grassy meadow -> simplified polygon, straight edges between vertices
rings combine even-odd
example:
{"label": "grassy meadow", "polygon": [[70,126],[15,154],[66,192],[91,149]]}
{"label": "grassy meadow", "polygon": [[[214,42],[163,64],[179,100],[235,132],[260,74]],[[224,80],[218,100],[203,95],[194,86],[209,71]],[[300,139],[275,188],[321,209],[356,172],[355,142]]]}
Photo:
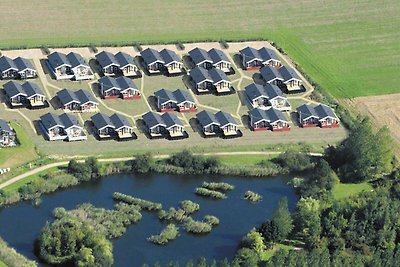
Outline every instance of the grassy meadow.
{"label": "grassy meadow", "polygon": [[280,46],[315,80],[336,97],[351,97],[392,93],[399,92],[397,72],[400,64],[400,36],[398,15],[400,11],[400,2],[395,0],[381,1],[368,0],[358,1],[333,0],[321,1],[294,0],[272,1],[253,0],[247,1],[192,1],[176,0],[170,1],[138,0],[133,4],[127,0],[110,1],[90,0],[86,1],[72,0],[67,3],[46,0],[30,2],[19,0],[3,0],[0,15],[2,22],[0,26],[1,48],[20,47],[38,47],[42,45],[57,46],[95,44],[131,44],[135,42],[172,42],[177,40],[188,41],[219,39],[233,40],[263,38],[274,41]]}

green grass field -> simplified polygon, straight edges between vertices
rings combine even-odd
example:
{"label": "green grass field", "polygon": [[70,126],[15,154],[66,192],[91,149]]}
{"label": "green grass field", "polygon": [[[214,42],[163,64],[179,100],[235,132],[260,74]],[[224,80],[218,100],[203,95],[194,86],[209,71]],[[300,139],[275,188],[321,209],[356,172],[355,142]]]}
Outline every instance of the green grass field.
{"label": "green grass field", "polygon": [[268,2],[259,0],[241,1],[190,1],[178,0],[161,2],[157,1],[138,0],[133,4],[127,0],[120,0],[116,3],[107,1],[91,0],[86,1],[70,0],[67,8],[63,2],[46,0],[38,2],[28,2],[20,0],[3,0],[0,12],[2,20],[0,27],[1,46],[5,48],[10,47],[37,47],[44,44],[54,46],[97,44],[131,44],[135,42],[172,42],[176,40],[204,40],[265,38],[278,43],[308,74],[336,97],[352,97],[400,92],[398,78],[400,42],[399,22],[400,2],[395,0],[381,1],[368,0],[362,1],[329,0],[325,1],[289,0]]}
{"label": "green grass field", "polygon": [[0,260],[0,267],[7,267],[7,265],[3,262]]}
{"label": "green grass field", "polygon": [[340,183],[335,185],[332,192],[335,199],[339,200],[342,199],[352,196],[356,195],[364,191],[368,192],[372,190],[372,186],[369,183],[365,182],[364,183],[354,184],[346,184]]}

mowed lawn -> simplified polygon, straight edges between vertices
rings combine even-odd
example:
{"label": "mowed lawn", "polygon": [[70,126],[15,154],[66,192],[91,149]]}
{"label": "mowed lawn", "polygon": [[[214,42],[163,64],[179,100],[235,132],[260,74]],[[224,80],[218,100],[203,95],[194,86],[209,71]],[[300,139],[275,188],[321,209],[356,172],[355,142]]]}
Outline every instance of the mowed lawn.
{"label": "mowed lawn", "polygon": [[321,1],[298,0],[264,1],[260,0],[238,1],[175,0],[171,1],[138,0],[133,4],[128,0],[111,1],[90,0],[84,1],[72,0],[67,3],[47,0],[40,1],[2,0],[0,15],[2,22],[0,26],[1,47],[36,47],[44,44],[53,46],[82,45],[91,43],[104,44],[131,44],[135,42],[172,42],[178,40],[236,39],[263,37],[278,43],[308,74],[336,97],[352,97],[400,92],[398,84],[398,70],[400,66],[400,21],[398,17],[400,10],[400,2],[395,0],[381,1],[368,0],[360,1],[333,0]]}

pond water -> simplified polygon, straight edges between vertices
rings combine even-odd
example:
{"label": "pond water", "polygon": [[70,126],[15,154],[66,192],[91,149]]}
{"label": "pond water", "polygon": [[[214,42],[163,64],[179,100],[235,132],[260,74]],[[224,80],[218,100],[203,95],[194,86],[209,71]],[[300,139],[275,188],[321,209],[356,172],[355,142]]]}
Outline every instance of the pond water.
{"label": "pond water", "polygon": [[[201,220],[205,214],[216,215],[220,220],[220,224],[214,228],[210,234],[202,236],[196,236],[186,233],[180,226],[180,236],[165,246],[156,246],[145,239],[151,235],[157,234],[166,226],[158,220],[157,214],[142,211],[143,218],[138,224],[130,226],[122,237],[113,241],[114,266],[123,267],[131,267],[140,266],[144,263],[153,264],[157,262],[163,265],[171,261],[179,261],[182,265],[190,259],[196,259],[201,256],[207,257],[208,262],[212,259],[222,260],[226,257],[231,260],[241,238],[252,228],[259,225],[270,217],[278,202],[283,197],[287,197],[290,210],[294,208],[297,198],[293,189],[287,185],[287,178],[283,177],[263,178],[251,178],[224,176],[147,174],[139,175],[125,175],[119,174],[110,176],[95,182],[87,183],[48,195],[42,196],[42,202],[39,207],[35,207],[29,202],[24,202],[0,210],[0,236],[19,252],[31,259],[38,260],[33,252],[33,242],[46,222],[53,220],[52,212],[55,207],[63,207],[73,209],[77,204],[90,203],[97,207],[113,208],[114,202],[111,194],[116,191],[149,200],[162,203],[164,209],[168,210],[172,206],[177,208],[179,201],[188,199],[200,204],[200,209],[192,218]],[[235,189],[227,194],[229,198],[222,200],[213,200],[194,195],[194,189],[201,185],[203,181],[222,181],[235,185]],[[248,189],[263,195],[263,200],[257,204],[253,204],[241,198]]]}

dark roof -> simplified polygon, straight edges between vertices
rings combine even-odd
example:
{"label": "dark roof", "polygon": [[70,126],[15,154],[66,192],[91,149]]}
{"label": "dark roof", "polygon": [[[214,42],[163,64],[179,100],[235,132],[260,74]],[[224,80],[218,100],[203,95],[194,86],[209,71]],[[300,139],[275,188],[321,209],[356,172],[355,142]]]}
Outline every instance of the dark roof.
{"label": "dark roof", "polygon": [[105,90],[106,91],[112,88],[116,88],[116,89],[120,90],[120,86],[115,78],[107,76],[100,77],[99,82],[101,85],[102,83]]}
{"label": "dark roof", "polygon": [[3,85],[3,87],[5,92],[7,96],[11,98],[21,94],[26,96],[26,93],[23,88],[20,84],[13,81],[10,81]]}
{"label": "dark roof", "polygon": [[2,72],[7,70],[11,68],[18,70],[17,66],[16,65],[13,60],[5,56],[1,56],[3,57],[0,57],[0,71]]}
{"label": "dark roof", "polygon": [[306,104],[303,104],[297,108],[297,111],[300,117],[300,121],[301,120],[305,119],[309,117],[314,117],[319,118],[319,116],[314,107],[311,106]]}
{"label": "dark roof", "polygon": [[41,122],[45,128],[47,130],[48,130],[58,125],[59,126],[64,127],[63,123],[58,116],[52,113],[46,113],[40,117]]}
{"label": "dark roof", "polygon": [[174,125],[178,125],[183,127],[183,123],[181,121],[175,114],[166,112],[167,113],[162,114],[161,117],[165,124],[167,129],[168,128],[174,126]]}
{"label": "dark roof", "polygon": [[336,118],[336,116],[334,112],[333,113],[333,109],[325,105],[321,104],[316,107],[315,108],[316,113],[318,114],[320,119],[327,117],[331,117]]}
{"label": "dark roof", "polygon": [[262,60],[261,56],[259,55],[258,50],[251,47],[245,47],[244,49],[240,50],[240,53],[245,62],[252,61],[250,60],[257,59]]}
{"label": "dark roof", "polygon": [[7,132],[11,133],[12,131],[11,127],[9,125],[5,120],[1,119],[0,120],[0,132]]}
{"label": "dark roof", "polygon": [[209,70],[209,75],[212,79],[214,84],[219,82],[222,81],[230,81],[226,74],[221,70],[219,69],[213,68]]}
{"label": "dark roof", "polygon": [[94,124],[95,128],[99,130],[103,128],[108,126],[109,127],[115,128],[115,127],[109,116],[106,115],[102,113],[97,113],[91,117],[92,123]]}
{"label": "dark roof", "polygon": [[147,113],[142,116],[142,117],[144,121],[147,126],[147,127],[152,128],[158,125],[166,126],[162,118],[159,114],[152,112],[147,112]]}
{"label": "dark roof", "polygon": [[259,48],[258,53],[259,55],[263,61],[267,61],[272,59],[277,60],[279,60],[279,58],[275,51],[269,48],[264,47],[260,49]]}
{"label": "dark roof", "polygon": [[31,97],[35,95],[38,95],[45,96],[41,89],[37,86],[37,84],[30,82],[25,82],[22,86],[27,96],[27,97]]}
{"label": "dark roof", "polygon": [[213,61],[207,51],[201,48],[197,48],[197,47],[188,52],[188,53],[192,60],[196,65],[201,63],[205,61],[212,63]]}
{"label": "dark roof", "polygon": [[161,103],[162,104],[169,102],[172,102],[170,101],[177,103],[177,101],[173,92],[170,91],[165,89],[160,89],[154,93],[155,96]]}
{"label": "dark roof", "polygon": [[278,79],[283,80],[283,78],[279,71],[274,67],[272,66],[267,65],[260,69],[260,73],[263,78],[266,82],[268,82],[274,79]]}
{"label": "dark roof", "polygon": [[202,111],[196,114],[196,116],[200,124],[204,127],[211,124],[215,124],[220,125],[220,124],[218,120],[215,115],[212,112],[205,110]]}
{"label": "dark roof", "polygon": [[271,108],[265,111],[267,116],[268,117],[270,122],[274,122],[279,120],[286,121],[288,121],[287,120],[281,111],[274,108]]}
{"label": "dark roof", "polygon": [[66,113],[64,113],[59,116],[59,118],[60,120],[66,129],[67,129],[74,126],[82,128],[76,116]]}
{"label": "dark roof", "polygon": [[89,67],[87,63],[85,61],[83,57],[79,54],[72,52],[71,52],[66,56],[70,63],[72,68],[82,65],[88,67]]}
{"label": "dark roof", "polygon": [[18,71],[22,71],[26,69],[30,69],[35,70],[35,69],[32,63],[27,59],[19,57],[18,56],[15,60],[14,58],[14,62],[18,69]]}
{"label": "dark roof", "polygon": [[118,65],[119,67],[119,64],[117,60],[112,53],[106,51],[102,51],[95,56],[97,61],[98,61],[101,67],[103,68],[112,64],[114,65]]}
{"label": "dark roof", "polygon": [[263,121],[261,120],[269,121],[269,117],[267,115],[265,110],[262,110],[258,108],[254,108],[248,112],[251,118],[256,122]]}
{"label": "dark roof", "polygon": [[48,55],[48,60],[51,66],[55,69],[65,64],[66,65],[71,66],[71,65],[66,55],[62,53],[56,52],[51,53],[53,54]]}
{"label": "dark roof", "polygon": [[161,53],[159,53],[163,60],[166,65],[167,65],[174,62],[181,62],[181,60],[177,54],[173,51],[168,49],[164,49],[159,52]]}
{"label": "dark roof", "polygon": [[147,49],[141,51],[140,53],[143,59],[147,66],[148,65],[154,63],[158,61],[164,63],[163,59],[158,51],[155,50],[151,48],[147,48]]}
{"label": "dark roof", "polygon": [[219,49],[213,48],[208,51],[209,58],[210,57],[212,60],[213,64],[220,63],[218,62],[224,61],[229,62],[229,60],[225,53]]}
{"label": "dark roof", "polygon": [[209,72],[205,69],[201,67],[196,67],[191,70],[190,71],[190,75],[196,84],[200,83],[206,80],[212,81],[213,80],[209,74]]}
{"label": "dark roof", "polygon": [[116,130],[117,130],[123,127],[127,127],[132,128],[132,126],[127,117],[123,115],[115,113],[111,117],[110,115],[110,119],[114,126]]}
{"label": "dark roof", "polygon": [[85,90],[81,89],[77,91],[76,90],[75,94],[81,105],[90,102],[97,103],[97,102],[92,94]]}
{"label": "dark roof", "polygon": [[133,80],[124,76],[122,76],[115,79],[115,80],[117,84],[121,91],[123,91],[129,89],[138,89]]}
{"label": "dark roof", "polygon": [[282,97],[283,95],[282,90],[277,86],[272,84],[268,84],[268,83],[263,87],[266,94],[268,98],[268,99],[272,99],[276,97]]}
{"label": "dark roof", "polygon": [[258,84],[253,83],[245,87],[245,92],[247,97],[251,100],[253,100],[258,98],[261,96],[267,97],[266,93],[263,86]]}
{"label": "dark roof", "polygon": [[122,52],[118,52],[115,56],[116,61],[119,63],[120,67],[124,67],[128,65],[136,65],[136,64],[133,57],[130,55],[126,53]]}
{"label": "dark roof", "polygon": [[297,73],[293,69],[289,67],[284,66],[279,69],[280,76],[281,75],[285,82],[294,78],[295,79],[301,80]]}
{"label": "dark roof", "polygon": [[224,126],[228,124],[238,125],[234,118],[230,114],[223,111],[220,111],[216,113],[215,116],[219,122],[221,126]]}
{"label": "dark roof", "polygon": [[188,92],[181,89],[178,89],[174,91],[173,94],[178,104],[182,103],[187,101],[190,102],[194,103],[194,101],[192,97]]}
{"label": "dark roof", "polygon": [[58,92],[57,91],[57,96],[59,99],[62,105],[64,105],[68,104],[72,102],[76,102],[80,103],[80,101],[78,98],[75,94],[75,93],[70,90],[65,88]]}

